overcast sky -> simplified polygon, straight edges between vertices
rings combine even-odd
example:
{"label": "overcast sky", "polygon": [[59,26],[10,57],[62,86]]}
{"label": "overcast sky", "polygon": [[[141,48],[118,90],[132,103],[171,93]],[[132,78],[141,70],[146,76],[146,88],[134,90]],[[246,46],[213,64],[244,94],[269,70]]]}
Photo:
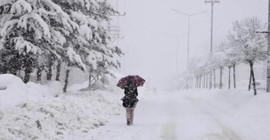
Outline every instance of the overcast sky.
{"label": "overcast sky", "polygon": [[[204,11],[208,11],[205,13],[191,17],[190,44],[190,57],[195,56],[202,56],[207,55],[210,51],[210,22],[211,8],[210,4],[205,4],[203,0],[118,0],[118,7],[119,11],[126,12],[126,17],[120,17],[120,21],[123,39],[120,40],[120,45],[126,54],[122,59],[122,66],[121,71],[125,74],[139,74],[146,78],[149,83],[156,86],[164,85],[167,80],[176,74],[176,70],[180,73],[186,68],[187,54],[187,36],[188,18],[184,15],[175,13],[170,9],[176,9],[183,12],[192,14]],[[248,17],[259,17],[262,21],[266,22],[267,20],[268,0],[221,0],[219,4],[215,4],[214,9],[214,45],[217,45],[226,38],[226,35],[229,29],[231,29],[233,21],[242,19]],[[176,45],[178,41],[180,45]]]}

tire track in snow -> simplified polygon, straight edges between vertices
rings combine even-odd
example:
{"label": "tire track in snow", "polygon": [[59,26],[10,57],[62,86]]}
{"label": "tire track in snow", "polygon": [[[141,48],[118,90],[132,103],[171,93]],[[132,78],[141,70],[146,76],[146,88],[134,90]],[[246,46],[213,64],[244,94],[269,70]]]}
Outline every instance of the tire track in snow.
{"label": "tire track in snow", "polygon": [[176,127],[176,122],[172,121],[170,121],[166,123],[161,126],[161,130],[160,131],[161,135],[160,136],[161,140],[177,140],[177,134],[176,129],[177,125]]}
{"label": "tire track in snow", "polygon": [[[227,127],[218,119],[217,120],[218,114],[223,115],[227,115],[225,111],[225,110],[222,109],[217,107],[214,105],[207,102],[202,99],[198,99],[190,97],[187,97],[187,99],[197,106],[207,115],[212,118],[213,122],[221,129],[221,132],[217,133],[210,133],[202,136],[201,139],[202,140],[242,140],[242,138],[234,131]],[[214,111],[215,114],[213,114]],[[211,111],[212,113],[210,113]]]}
{"label": "tire track in snow", "polygon": [[217,120],[215,118],[214,122],[215,120],[216,124],[223,130],[219,133],[211,133],[206,135],[202,137],[202,140],[242,140],[234,131],[226,127]]}

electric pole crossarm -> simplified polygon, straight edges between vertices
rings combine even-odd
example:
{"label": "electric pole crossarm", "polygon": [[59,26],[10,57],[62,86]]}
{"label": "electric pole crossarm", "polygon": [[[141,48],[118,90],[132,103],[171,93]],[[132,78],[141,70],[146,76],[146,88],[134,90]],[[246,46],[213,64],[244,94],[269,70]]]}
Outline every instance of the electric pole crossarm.
{"label": "electric pole crossarm", "polygon": [[205,3],[220,3],[220,1],[218,0],[205,0]]}
{"label": "electric pole crossarm", "polygon": [[262,33],[269,34],[270,32],[270,31],[256,31],[256,33]]}

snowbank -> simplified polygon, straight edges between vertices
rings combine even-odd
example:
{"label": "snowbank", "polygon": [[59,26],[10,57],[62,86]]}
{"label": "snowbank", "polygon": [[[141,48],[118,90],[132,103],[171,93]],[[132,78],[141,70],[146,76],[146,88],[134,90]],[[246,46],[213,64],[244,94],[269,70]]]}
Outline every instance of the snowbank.
{"label": "snowbank", "polygon": [[56,82],[51,82],[44,85],[32,83],[24,84],[18,77],[11,75],[0,75],[0,86],[4,88],[0,92],[0,139],[75,139],[87,139],[88,132],[95,128],[104,125],[112,115],[118,115],[121,107],[120,98],[121,98],[119,93],[101,91],[87,92],[71,92],[66,94],[62,94],[62,87],[60,83]]}
{"label": "snowbank", "polygon": [[48,96],[57,96],[62,93],[62,87],[60,82],[53,81],[43,85],[30,82],[26,84],[18,77],[15,76],[11,74],[2,74],[4,75],[0,75],[0,108],[4,109],[5,108],[19,104],[20,104],[28,100],[34,100],[32,99],[38,100],[41,98]]}
{"label": "snowbank", "polygon": [[0,109],[4,109],[6,107],[10,105],[15,105],[15,104],[27,99],[27,96],[25,96],[28,92],[27,86],[25,85],[21,79],[13,75],[9,74],[2,74],[4,75],[0,75]]}
{"label": "snowbank", "polygon": [[83,139],[87,135],[90,130],[105,124],[111,115],[117,115],[119,112],[120,104],[109,99],[103,97],[105,93],[97,92],[89,93],[65,95],[56,98],[48,98],[45,100],[25,102],[7,110],[6,109],[4,117],[1,121],[0,132],[1,134],[0,139]]}

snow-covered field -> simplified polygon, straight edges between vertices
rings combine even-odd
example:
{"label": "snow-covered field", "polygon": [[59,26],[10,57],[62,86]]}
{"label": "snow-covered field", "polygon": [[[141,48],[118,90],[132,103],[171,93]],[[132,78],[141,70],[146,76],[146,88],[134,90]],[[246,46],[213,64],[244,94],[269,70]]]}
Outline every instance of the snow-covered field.
{"label": "snow-covered field", "polygon": [[[260,90],[258,96],[254,97],[252,92],[247,92],[246,89],[232,90],[208,90],[204,89],[200,90],[174,91],[150,90],[150,88],[139,88],[139,102],[135,111],[134,126],[126,126],[125,111],[121,104],[120,98],[123,96],[123,91],[112,88],[104,91],[84,92],[77,91],[81,88],[85,87],[87,83],[70,86],[69,93],[62,94],[60,83],[53,82],[43,85],[32,83],[25,84],[19,79],[11,75],[0,75],[1,84],[0,97],[0,140],[29,139],[39,139],[96,140],[270,140],[270,95]],[[1,78],[7,79],[3,82]]]}

